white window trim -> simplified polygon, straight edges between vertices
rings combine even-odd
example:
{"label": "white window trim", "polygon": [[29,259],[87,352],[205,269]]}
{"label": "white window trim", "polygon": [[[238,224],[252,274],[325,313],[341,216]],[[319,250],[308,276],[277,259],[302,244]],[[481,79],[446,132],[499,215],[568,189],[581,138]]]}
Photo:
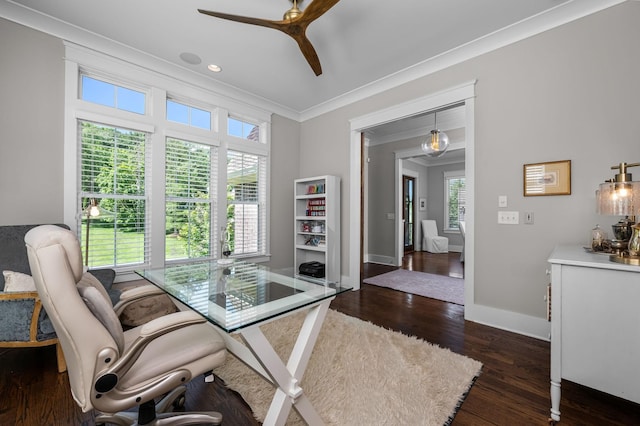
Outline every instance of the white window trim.
{"label": "white window trim", "polygon": [[[270,254],[270,156],[271,112],[225,97],[193,82],[171,77],[65,41],[65,104],[64,127],[64,188],[63,221],[74,230],[80,218],[77,208],[78,178],[78,155],[77,122],[79,118],[100,123],[141,130],[151,133],[149,142],[153,147],[151,159],[154,174],[148,194],[162,194],[162,196],[148,195],[151,219],[151,234],[164,233],[165,206],[164,193],[164,169],[165,141],[167,136],[190,140],[218,147],[218,189],[219,199],[214,202],[218,205],[221,195],[226,193],[226,150],[231,149],[267,157],[266,194],[267,221],[264,254],[250,258],[254,261],[268,261]],[[83,101],[79,97],[79,79],[80,71],[90,76],[103,78],[115,84],[133,88],[146,94],[146,116]],[[174,99],[187,100],[195,106],[206,106],[212,113],[212,131],[206,131],[196,128],[187,128],[165,120],[167,92]],[[227,136],[227,115],[244,118],[251,123],[260,123],[260,144]],[[152,237],[150,267],[160,267],[164,265],[164,240]],[[119,275],[117,280],[140,279],[136,274]],[[220,215],[224,215],[224,209],[217,209]],[[215,243],[218,231],[213,229]]]}

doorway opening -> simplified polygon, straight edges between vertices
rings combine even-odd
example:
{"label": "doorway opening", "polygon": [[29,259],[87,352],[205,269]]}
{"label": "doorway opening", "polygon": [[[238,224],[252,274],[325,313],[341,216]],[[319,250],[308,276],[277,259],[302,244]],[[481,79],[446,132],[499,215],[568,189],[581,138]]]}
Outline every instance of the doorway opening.
{"label": "doorway opening", "polygon": [[[465,287],[465,316],[473,308],[474,294],[473,290],[474,244],[474,112],[475,81],[464,85],[359,117],[351,120],[350,168],[350,189],[349,196],[350,202],[349,225],[349,267],[349,283],[356,289],[360,289],[361,279],[361,260],[363,240],[367,226],[363,223],[375,213],[394,223],[396,234],[403,235],[404,227],[402,223],[402,203],[397,203],[397,211],[377,211],[365,213],[366,203],[361,204],[362,196],[366,197],[367,191],[362,192],[366,180],[361,173],[367,164],[367,159],[362,163],[361,147],[362,135],[369,129],[419,115],[423,115],[456,104],[464,105],[465,130],[464,152],[467,179],[465,257],[464,269]],[[402,259],[404,243],[396,244],[394,259]],[[396,158],[394,175],[401,180],[402,172],[398,167],[400,158]],[[402,198],[394,187],[395,199]],[[414,245],[420,237],[414,236]],[[398,261],[396,267],[400,266]]]}
{"label": "doorway opening", "polygon": [[415,249],[414,239],[415,237],[415,211],[416,189],[416,179],[411,176],[403,175],[402,197],[403,201],[403,214],[402,218],[403,226],[403,241],[404,247],[403,254],[413,253]]}

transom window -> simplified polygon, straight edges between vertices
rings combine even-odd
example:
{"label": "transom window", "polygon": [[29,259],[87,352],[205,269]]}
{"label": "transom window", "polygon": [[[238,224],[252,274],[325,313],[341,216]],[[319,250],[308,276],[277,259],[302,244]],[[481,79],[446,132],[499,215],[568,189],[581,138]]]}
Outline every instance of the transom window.
{"label": "transom window", "polygon": [[166,104],[167,110],[167,120],[184,124],[193,127],[209,130],[211,130],[211,113],[208,111],[194,107],[171,100],[167,100]]}
{"label": "transom window", "polygon": [[257,142],[260,142],[259,126],[255,124],[240,120],[232,117],[228,117],[228,135]]}
{"label": "transom window", "polygon": [[86,75],[82,75],[81,82],[81,99],[90,102],[139,114],[145,114],[145,107],[146,97],[145,93],[134,90],[90,77]]}

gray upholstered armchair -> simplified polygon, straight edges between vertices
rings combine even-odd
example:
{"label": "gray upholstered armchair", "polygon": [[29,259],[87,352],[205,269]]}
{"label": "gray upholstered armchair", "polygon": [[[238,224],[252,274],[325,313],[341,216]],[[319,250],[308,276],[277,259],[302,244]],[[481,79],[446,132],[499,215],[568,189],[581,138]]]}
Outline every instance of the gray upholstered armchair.
{"label": "gray upholstered armchair", "polygon": [[[19,280],[25,275],[31,275],[24,239],[25,235],[29,230],[38,225],[16,225],[12,226],[0,226],[0,347],[26,347],[56,345],[57,353],[58,371],[62,372],[66,370],[64,358],[51,322],[42,306],[41,301],[36,291],[17,291],[7,292],[4,287],[9,285],[4,278]],[[115,276],[114,270],[106,270],[99,273],[100,279],[105,281],[105,288],[110,288]],[[120,292],[114,289],[112,297],[117,300]],[[69,228],[62,224],[57,226]]]}
{"label": "gray upholstered armchair", "polygon": [[[57,355],[58,371],[62,372],[66,370],[65,361],[51,322],[42,306],[40,298],[35,290],[25,291],[21,289],[9,292],[4,290],[11,284],[27,279],[31,280],[31,273],[24,239],[27,232],[38,225],[14,225],[12,226],[0,226],[0,347],[27,347],[57,345]],[[90,271],[100,282],[108,294],[117,314],[128,319],[128,325],[138,325],[151,319],[177,310],[159,288],[152,285],[141,286],[123,291],[114,286],[115,272],[111,269],[99,269]],[[59,224],[55,226],[69,230],[65,224]],[[9,284],[5,280],[5,275],[10,279]]]}
{"label": "gray upholstered armchair", "polygon": [[[222,419],[220,414],[215,412],[181,413],[166,412],[173,400],[180,402],[186,390],[185,383],[202,374],[212,378],[212,370],[224,362],[226,355],[225,342],[221,335],[198,314],[191,311],[179,312],[163,316],[138,327],[124,331],[103,286],[91,274],[83,273],[81,250],[78,240],[72,232],[52,225],[45,225],[30,230],[25,237],[30,265],[36,287],[60,341],[68,365],[69,381],[74,399],[85,413],[93,408],[103,412],[96,417],[96,424],[114,423],[120,425],[149,424],[219,424]],[[138,413],[122,412],[138,405]],[[157,405],[154,399],[169,394]]]}

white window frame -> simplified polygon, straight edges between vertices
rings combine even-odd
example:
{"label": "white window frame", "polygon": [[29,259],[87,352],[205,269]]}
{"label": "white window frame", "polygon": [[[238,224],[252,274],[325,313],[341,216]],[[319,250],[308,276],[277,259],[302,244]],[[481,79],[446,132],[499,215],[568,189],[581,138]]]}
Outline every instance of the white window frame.
{"label": "white window frame", "polygon": [[[217,199],[213,201],[216,213],[211,215],[212,257],[218,254],[219,231],[216,224],[226,219],[225,209],[219,207],[226,204],[226,161],[228,149],[251,154],[262,155],[267,158],[266,189],[266,226],[262,253],[254,256],[246,256],[247,260],[259,262],[268,261],[270,254],[270,228],[269,205],[271,112],[227,98],[178,75],[171,77],[65,41],[64,180],[63,222],[75,230],[80,222],[80,214],[78,206],[78,144],[77,125],[78,119],[144,131],[150,134],[149,143],[153,150],[150,155],[153,178],[150,179],[147,196],[151,233],[150,257],[144,267],[161,267],[166,264],[164,239],[165,221],[165,146],[166,136],[216,146],[218,150],[217,178],[215,182]],[[146,96],[145,115],[125,111],[83,101],[79,97],[81,71],[92,77],[143,92]],[[167,98],[209,110],[212,114],[212,127],[210,131],[167,121],[166,116],[166,102]],[[260,125],[260,143],[227,136],[227,118],[229,114]],[[118,268],[117,282],[139,278],[132,270]]]}
{"label": "white window frame", "polygon": [[465,170],[456,170],[454,171],[448,171],[443,173],[444,177],[444,225],[443,232],[459,232],[459,228],[454,228],[450,226],[449,219],[449,180],[454,179],[465,178],[465,186],[466,182]]}

